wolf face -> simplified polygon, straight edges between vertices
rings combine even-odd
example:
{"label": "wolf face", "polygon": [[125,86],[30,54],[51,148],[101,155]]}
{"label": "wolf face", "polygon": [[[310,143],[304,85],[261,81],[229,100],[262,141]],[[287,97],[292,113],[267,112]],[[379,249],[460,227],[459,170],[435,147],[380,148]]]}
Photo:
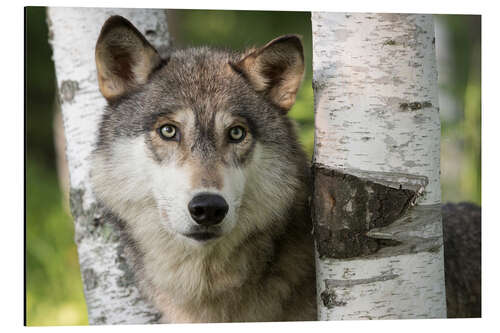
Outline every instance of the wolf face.
{"label": "wolf face", "polygon": [[304,62],[300,40],[295,36],[284,36],[276,39],[259,49],[253,49],[242,54],[205,48],[171,50],[165,59],[160,58],[159,54],[129,22],[120,17],[111,17],[103,27],[96,48],[96,59],[100,90],[109,103],[100,126],[97,147],[93,155],[92,182],[97,196],[138,234],[149,234],[143,229],[160,233],[195,246],[215,242],[225,237],[241,237],[256,230],[263,229],[288,212],[298,189],[303,188],[303,152],[298,145],[293,125],[286,115],[286,111],[292,106],[304,72]]}

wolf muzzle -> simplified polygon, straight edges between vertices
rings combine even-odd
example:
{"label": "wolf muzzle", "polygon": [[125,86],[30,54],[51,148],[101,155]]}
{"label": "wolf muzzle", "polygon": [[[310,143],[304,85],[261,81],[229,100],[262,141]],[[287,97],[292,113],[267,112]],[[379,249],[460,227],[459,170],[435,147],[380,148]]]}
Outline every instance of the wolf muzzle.
{"label": "wolf muzzle", "polygon": [[215,194],[206,193],[202,193],[197,195],[189,202],[188,207],[190,213],[195,222],[201,225],[206,226],[210,226],[215,225],[221,222],[226,215],[228,211],[229,207],[226,201],[222,196]]}

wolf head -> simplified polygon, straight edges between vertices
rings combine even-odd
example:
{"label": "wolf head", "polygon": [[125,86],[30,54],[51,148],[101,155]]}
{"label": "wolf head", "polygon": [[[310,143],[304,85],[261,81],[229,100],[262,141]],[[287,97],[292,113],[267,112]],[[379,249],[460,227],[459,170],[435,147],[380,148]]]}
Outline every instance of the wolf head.
{"label": "wolf head", "polygon": [[96,47],[96,61],[100,91],[109,103],[100,124],[98,141],[92,157],[91,179],[95,193],[102,202],[137,232],[147,234],[163,234],[194,244],[206,244],[205,240],[217,240],[230,234],[247,233],[273,226],[273,222],[293,213],[295,205],[303,205],[304,187],[307,181],[305,156],[297,140],[293,124],[285,114],[292,106],[304,72],[304,60],[301,42],[297,36],[289,35],[277,38],[260,48],[241,53],[217,50],[204,47],[170,51],[164,59],[131,23],[122,17],[114,16],[107,20],[102,29]]}

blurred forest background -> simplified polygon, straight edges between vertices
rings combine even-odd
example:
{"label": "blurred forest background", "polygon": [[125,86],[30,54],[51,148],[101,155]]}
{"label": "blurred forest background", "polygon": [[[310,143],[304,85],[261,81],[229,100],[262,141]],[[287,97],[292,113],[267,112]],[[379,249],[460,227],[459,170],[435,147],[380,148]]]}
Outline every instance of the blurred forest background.
{"label": "blurred forest background", "polygon": [[[28,7],[25,13],[25,53],[26,162],[26,315],[27,325],[87,325],[87,316],[76,250],[73,240],[73,224],[58,181],[54,144],[53,123],[56,106],[55,75],[48,38],[45,7]],[[442,128],[441,172],[443,202],[469,201],[481,205],[481,17],[462,15],[436,15],[435,20]],[[289,33],[302,34],[306,53],[307,73],[296,103],[290,114],[301,126],[300,138],[307,151],[312,154],[314,129],[313,120],[312,63],[312,43],[310,13],[304,12],[225,11],[193,10],[168,10],[168,22],[174,44],[178,46],[207,45],[242,49],[251,45],[262,45],[278,35]]]}

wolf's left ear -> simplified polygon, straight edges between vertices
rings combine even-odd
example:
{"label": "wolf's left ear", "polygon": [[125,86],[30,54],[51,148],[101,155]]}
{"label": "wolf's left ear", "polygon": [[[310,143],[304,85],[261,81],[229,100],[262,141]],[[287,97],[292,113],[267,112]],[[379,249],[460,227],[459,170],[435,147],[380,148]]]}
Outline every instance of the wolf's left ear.
{"label": "wolf's left ear", "polygon": [[153,70],[159,66],[161,62],[161,58],[158,53],[140,32],[127,20],[120,16],[111,16],[104,24],[101,30],[96,46],[95,53],[95,57],[98,75],[99,88],[103,96],[108,100],[112,100],[138,85],[145,83]]}
{"label": "wolf's left ear", "polygon": [[263,47],[254,51],[235,64],[230,64],[234,69],[244,75],[252,85],[256,91],[265,93],[275,105],[286,111],[290,109],[295,102],[297,92],[304,75],[304,57],[302,44],[300,38],[296,35],[284,35],[273,40]]}

